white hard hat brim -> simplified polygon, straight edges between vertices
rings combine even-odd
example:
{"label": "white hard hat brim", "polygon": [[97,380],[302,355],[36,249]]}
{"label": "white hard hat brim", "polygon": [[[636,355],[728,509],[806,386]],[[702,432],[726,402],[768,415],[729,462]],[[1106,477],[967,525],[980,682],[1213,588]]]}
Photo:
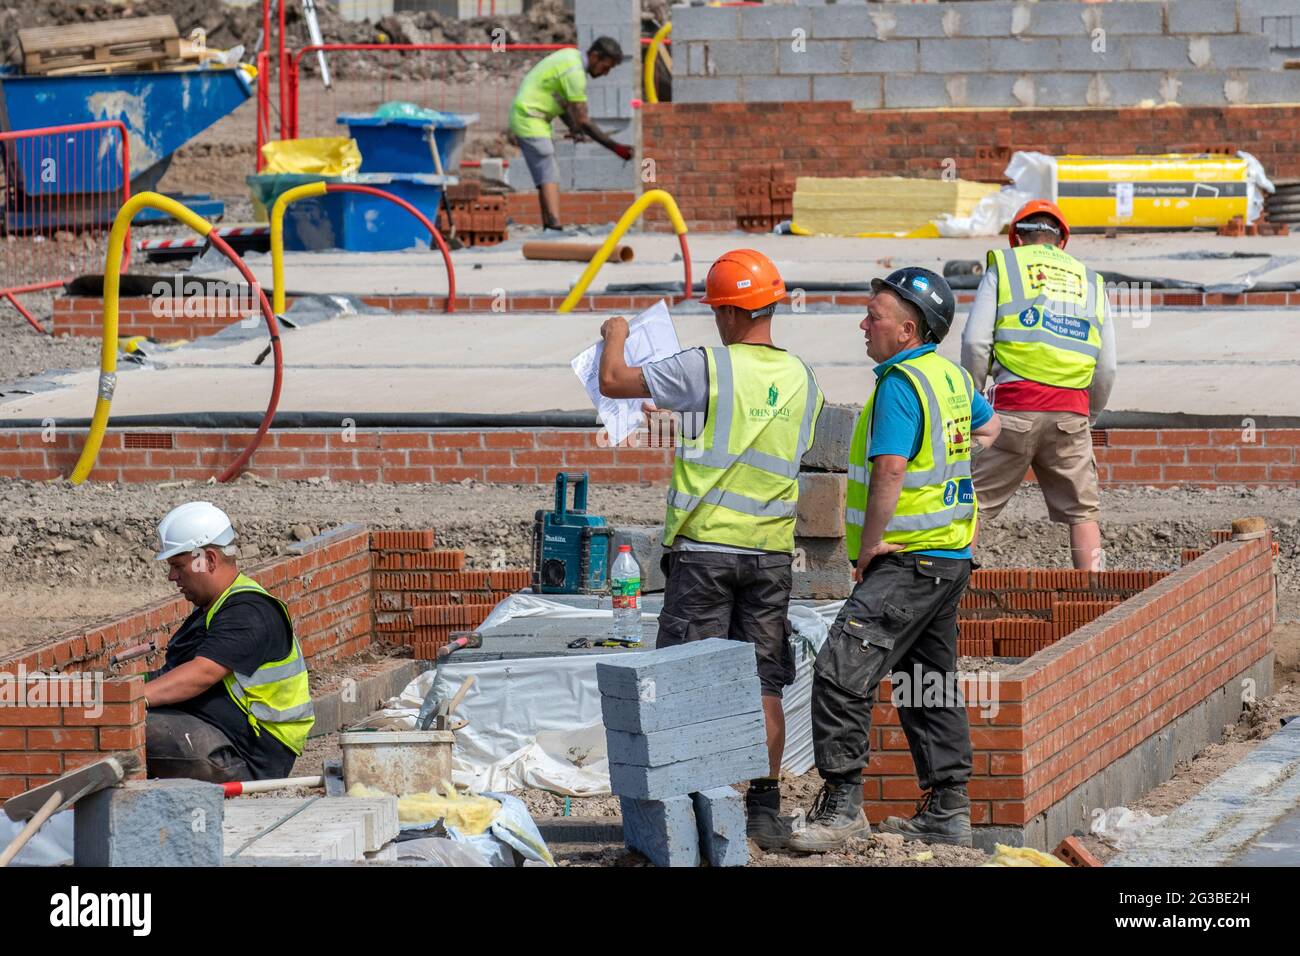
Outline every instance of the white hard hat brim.
{"label": "white hard hat brim", "polygon": [[180,554],[192,552],[208,546],[223,546],[231,544],[235,540],[236,534],[233,527],[226,529],[209,541],[197,540],[180,544],[159,552],[155,556],[155,561],[163,561]]}

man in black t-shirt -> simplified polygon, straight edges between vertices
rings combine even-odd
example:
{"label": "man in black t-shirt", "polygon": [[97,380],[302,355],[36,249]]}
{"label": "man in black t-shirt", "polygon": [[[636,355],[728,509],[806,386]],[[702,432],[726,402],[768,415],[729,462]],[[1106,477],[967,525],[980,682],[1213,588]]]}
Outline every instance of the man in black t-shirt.
{"label": "man in black t-shirt", "polygon": [[287,613],[279,602],[239,572],[235,559],[234,530],[224,512],[207,502],[190,502],[170,512],[158,528],[163,547],[156,558],[168,562],[169,576],[195,608],[169,642],[163,667],[147,676],[147,774],[152,777],[199,779],[216,783],[290,776],[297,753],[263,723],[259,726],[237,701],[228,676],[253,675],[264,665],[289,659],[300,660]]}

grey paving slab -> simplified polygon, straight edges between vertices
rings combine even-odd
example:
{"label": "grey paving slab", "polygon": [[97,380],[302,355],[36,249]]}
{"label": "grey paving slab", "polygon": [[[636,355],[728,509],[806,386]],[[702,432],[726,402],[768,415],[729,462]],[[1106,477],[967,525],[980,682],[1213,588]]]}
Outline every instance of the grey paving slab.
{"label": "grey paving slab", "polygon": [[762,711],[722,718],[649,734],[637,734],[613,730],[607,731],[607,746],[610,762],[640,767],[659,767],[714,754],[723,753],[764,742],[765,726]]}
{"label": "grey paving slab", "polygon": [[[754,712],[761,709],[759,680],[755,677],[657,698],[653,701],[635,701],[602,696],[602,714],[606,729],[637,733],[651,733],[729,716]],[[689,792],[695,787],[680,791]]]}
{"label": "grey paving slab", "polygon": [[644,767],[610,762],[609,769],[611,790],[616,794],[644,799],[666,799],[676,794],[696,792],[752,779],[766,774],[770,768],[766,742],[727,752],[712,754],[659,767]]}
{"label": "grey paving slab", "polygon": [[677,694],[745,679],[756,675],[757,666],[754,648],[751,644],[719,638],[710,638],[642,654],[627,660],[606,662],[597,665],[598,686],[602,695],[623,700],[651,703]]}

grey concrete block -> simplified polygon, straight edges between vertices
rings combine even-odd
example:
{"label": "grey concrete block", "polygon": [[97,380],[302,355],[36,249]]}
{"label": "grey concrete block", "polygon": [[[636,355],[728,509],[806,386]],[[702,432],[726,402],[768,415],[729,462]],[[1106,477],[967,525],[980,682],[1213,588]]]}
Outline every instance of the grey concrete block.
{"label": "grey concrete block", "polygon": [[861,406],[825,404],[817,421],[812,445],[804,456],[801,467],[806,470],[817,471],[846,471],[849,452],[857,417],[861,411]]}
{"label": "grey concrete block", "polygon": [[1015,35],[1015,28],[1023,22],[1027,24],[1028,18],[1027,14],[1016,15],[1016,7],[1024,7],[1023,3],[1011,2],[983,2],[976,4],[951,5],[950,11],[959,15],[957,35],[965,37],[1010,37]]}
{"label": "grey concrete block", "polygon": [[1127,46],[1127,68],[1135,70],[1186,70],[1194,68],[1195,64],[1191,56],[1191,39],[1184,37],[1167,37],[1147,37],[1135,38]]}
{"label": "grey concrete block", "polygon": [[1085,16],[1088,7],[1078,2],[1050,2],[1027,5],[1030,12],[1029,24],[1020,35],[1031,36],[1057,36],[1062,37],[1085,36],[1090,33]]}
{"label": "grey concrete block", "polygon": [[793,40],[796,30],[802,30],[805,39],[811,36],[813,25],[813,10],[805,7],[763,7],[759,8],[741,8],[740,13],[740,36],[744,39],[762,39]]}
{"label": "grey concrete block", "polygon": [[811,77],[764,77],[748,76],[743,79],[743,102],[773,102],[806,101],[811,99]]}
{"label": "grey concrete block", "polygon": [[880,108],[883,104],[883,80],[881,76],[861,75],[821,75],[813,77],[813,99],[820,102],[850,100],[856,108]]}
{"label": "grey concrete block", "polygon": [[1166,75],[1162,89],[1165,94],[1164,101],[1170,101],[1186,106],[1226,106],[1225,89],[1225,75],[1217,72],[1174,72]]}
{"label": "grey concrete block", "polygon": [[884,5],[876,3],[869,6],[868,15],[875,24],[877,37],[883,39],[894,38],[935,38],[947,36],[944,25],[944,15],[948,12],[947,5]]}
{"label": "grey concrete block", "polygon": [[944,76],[930,73],[916,74],[887,74],[884,79],[884,102],[887,109],[910,108],[945,107],[950,105],[947,85]]}
{"label": "grey concrete block", "polygon": [[688,692],[752,678],[757,674],[756,654],[752,644],[720,638],[710,638],[628,656],[622,659],[597,663],[597,683],[602,696],[649,706],[659,703],[672,707],[674,697]]}
{"label": "grey concrete block", "polygon": [[769,772],[769,759],[766,742],[731,751],[712,754],[659,767],[646,767],[613,763],[609,764],[610,784],[612,792],[622,797],[657,800],[727,785],[765,775]]}
{"label": "grey concrete block", "polygon": [[1253,104],[1289,104],[1300,103],[1300,71],[1253,71],[1243,75],[1248,83],[1246,102]]}
{"label": "grey concrete block", "polygon": [[631,546],[633,554],[641,568],[642,593],[663,592],[666,583],[664,574],[661,568],[661,560],[664,554],[662,542],[663,530],[662,526],[620,526],[615,529],[613,545],[616,553],[618,548],[623,545]]}
{"label": "grey concrete block", "polygon": [[[1129,69],[1150,69],[1156,67],[1132,64],[1134,52],[1150,42],[1151,38],[1143,37],[1131,39],[1109,35],[1101,44],[1091,39],[1063,38],[1057,41],[1059,45],[1059,71],[1064,72],[1087,72],[1110,71]],[[1173,60],[1183,59],[1177,68],[1190,68],[1190,61],[1186,57],[1186,44],[1179,41],[1165,45],[1164,52],[1168,52]],[[1158,38],[1160,44],[1165,44],[1168,38]]]}
{"label": "grey concrete block", "polygon": [[812,38],[839,38],[848,39],[875,38],[877,34],[876,24],[870,15],[870,9],[864,5],[849,5],[838,4],[813,8]]}
{"label": "grey concrete block", "polygon": [[1210,54],[1210,67],[1218,70],[1238,68],[1256,69],[1267,67],[1270,54],[1270,46],[1268,38],[1262,35],[1254,36],[1235,35],[1237,36],[1216,36],[1208,38]]}
{"label": "grey concrete block", "polygon": [[765,75],[777,72],[777,51],[786,49],[785,45],[772,40],[754,40],[729,43],[709,44],[709,75],[723,76]]}
{"label": "grey concrete block", "polygon": [[696,689],[678,694],[657,697],[654,701],[640,702],[601,695],[602,715],[606,729],[640,733],[649,733],[739,714],[751,713],[761,709],[759,680],[755,677]]}
{"label": "grey concrete block", "polygon": [[814,570],[839,569],[848,567],[844,539],[820,539],[795,537],[795,570]]}
{"label": "grey concrete block", "polygon": [[654,865],[662,867],[694,867],[699,865],[699,837],[692,798],[686,794],[662,800],[644,800],[621,797],[620,803],[623,820],[623,837],[626,846],[646,856]]}
{"label": "grey concrete block", "polygon": [[1169,0],[1166,4],[1167,29],[1170,34],[1234,33],[1237,29],[1237,6],[1229,0]]}
{"label": "grey concrete block", "polygon": [[742,795],[731,787],[724,786],[692,794],[702,856],[714,867],[747,865],[750,859],[746,830],[746,817]]}
{"label": "grey concrete block", "polygon": [[813,472],[801,472],[798,477],[799,491],[795,534],[802,538],[841,538],[844,534],[844,510],[847,480],[847,475],[843,473]]}
{"label": "grey concrete block", "polygon": [[846,44],[850,54],[850,64],[848,72],[863,73],[916,72],[920,67],[919,42],[911,39],[898,39],[887,41],[860,39]]}
{"label": "grey concrete block", "polygon": [[[674,61],[674,79],[676,80],[683,76],[700,77],[710,75],[711,69],[710,44],[703,42],[692,42],[678,47],[678,55]],[[685,58],[680,55],[683,47],[686,53]]]}
{"label": "grey concrete block", "polygon": [[1014,88],[1018,77],[1011,74],[988,73],[950,77],[949,94],[953,107],[1009,107],[1019,105],[1014,94]]}
{"label": "grey concrete block", "polygon": [[[1127,71],[1107,74],[1098,77],[1105,83],[1110,95],[1105,105],[1116,106],[1128,106],[1139,105],[1148,101],[1155,103],[1164,102],[1164,93],[1166,89],[1163,74]],[[1102,105],[1090,103],[1088,105]]]}
{"label": "grey concrete block", "polygon": [[221,787],[212,784],[180,779],[126,782],[123,786],[100,791],[79,800],[74,809],[74,862],[76,866],[116,867],[221,866],[223,850],[222,833],[224,795]]}
{"label": "grey concrete block", "polygon": [[1154,2],[1142,3],[1112,3],[1096,9],[1095,13],[1099,18],[1099,24],[1112,38],[1116,36],[1157,35],[1164,33],[1164,13],[1162,4]]}
{"label": "grey concrete block", "polygon": [[921,72],[946,74],[951,73],[969,74],[992,69],[991,50],[991,41],[983,39],[922,39],[919,43]]}
{"label": "grey concrete block", "polygon": [[847,598],[852,590],[852,572],[846,561],[842,570],[831,568],[792,572],[792,599],[815,600],[841,600]]}
{"label": "grey concrete block", "polygon": [[738,78],[727,77],[714,79],[690,78],[674,78],[673,97],[675,103],[692,103],[737,102],[741,100]]}
{"label": "grey concrete block", "polygon": [[686,7],[674,9],[672,15],[673,29],[672,38],[675,44],[692,40],[734,40],[739,38],[739,11],[735,8]]}
{"label": "grey concrete block", "polygon": [[761,711],[752,712],[648,734],[635,734],[619,731],[606,731],[609,760],[612,763],[648,767],[658,767],[719,753],[724,753],[765,741],[765,722]]}
{"label": "grey concrete block", "polygon": [[1034,85],[1036,105],[1046,107],[1073,106],[1085,106],[1092,75],[1084,73],[1047,73],[1034,75],[1032,81]]}
{"label": "grey concrete block", "polygon": [[[568,165],[573,190],[633,190],[636,185],[635,165],[624,161],[611,153],[599,158],[575,158]],[[565,164],[561,164],[562,177],[565,170]]]}
{"label": "grey concrete block", "polygon": [[1059,69],[1092,68],[1091,64],[1085,67],[1072,63],[1063,64],[1061,50],[1062,41],[1057,38],[1012,38],[1008,39],[990,39],[990,55],[994,70],[1000,73],[1020,73],[1040,71],[1055,71]]}
{"label": "grey concrete block", "polygon": [[[842,41],[823,40],[809,42],[796,48],[784,43],[777,43],[779,71],[784,75],[828,74],[852,72],[850,47]],[[751,69],[747,73],[757,72]]]}

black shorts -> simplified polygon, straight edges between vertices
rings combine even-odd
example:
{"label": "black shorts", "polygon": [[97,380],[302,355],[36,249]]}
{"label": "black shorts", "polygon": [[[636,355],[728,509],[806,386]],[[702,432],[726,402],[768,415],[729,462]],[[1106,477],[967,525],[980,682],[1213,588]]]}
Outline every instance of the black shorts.
{"label": "black shorts", "polygon": [[675,551],[664,555],[661,565],[667,577],[663,608],[660,614],[656,647],[661,648],[713,637],[744,641],[755,645],[758,672],[763,696],[780,698],[795,676],[795,661],[789,642],[788,608],[792,581],[791,554],[740,554],[706,551]]}

